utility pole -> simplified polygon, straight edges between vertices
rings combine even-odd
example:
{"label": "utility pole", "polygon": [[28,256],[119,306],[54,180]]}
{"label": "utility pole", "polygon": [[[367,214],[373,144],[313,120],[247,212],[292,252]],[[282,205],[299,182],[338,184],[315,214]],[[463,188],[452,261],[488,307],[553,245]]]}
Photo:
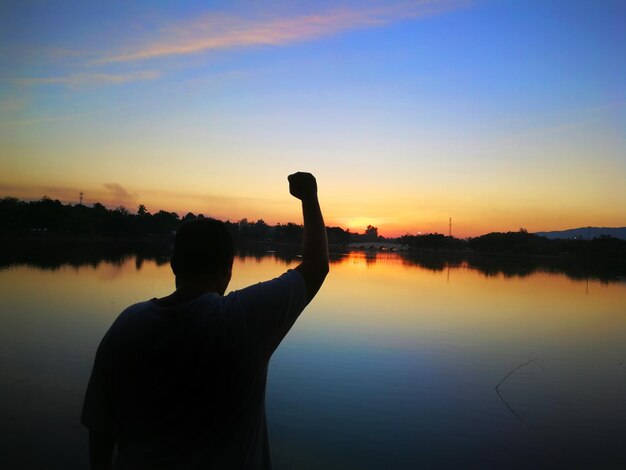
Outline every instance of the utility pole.
{"label": "utility pole", "polygon": [[83,203],[83,193],[82,190],[79,194],[80,196],[80,200],[79,205],[81,205],[82,207]]}
{"label": "utility pole", "polygon": [[452,230],[451,232],[452,226],[452,219],[450,216],[449,221],[449,236],[452,237]]}

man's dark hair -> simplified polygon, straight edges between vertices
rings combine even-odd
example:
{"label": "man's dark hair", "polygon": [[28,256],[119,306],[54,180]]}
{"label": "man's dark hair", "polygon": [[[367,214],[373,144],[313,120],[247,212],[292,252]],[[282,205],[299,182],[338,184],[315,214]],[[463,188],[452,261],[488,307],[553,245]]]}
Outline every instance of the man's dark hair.
{"label": "man's dark hair", "polygon": [[173,253],[170,262],[173,272],[177,277],[190,278],[211,275],[217,273],[222,269],[229,267],[234,254],[233,240],[225,223],[214,219],[204,218],[184,223],[176,233]]}

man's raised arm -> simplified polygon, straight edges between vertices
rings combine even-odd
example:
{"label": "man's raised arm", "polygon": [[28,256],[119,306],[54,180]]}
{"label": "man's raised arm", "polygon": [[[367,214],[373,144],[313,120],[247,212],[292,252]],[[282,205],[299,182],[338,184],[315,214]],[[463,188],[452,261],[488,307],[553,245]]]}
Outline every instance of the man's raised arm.
{"label": "man's raised arm", "polygon": [[302,202],[304,225],[303,254],[303,261],[295,268],[303,277],[307,286],[308,302],[315,296],[322,284],[329,270],[327,234],[317,195],[317,184],[314,176],[309,173],[299,172],[288,176],[290,193]]}

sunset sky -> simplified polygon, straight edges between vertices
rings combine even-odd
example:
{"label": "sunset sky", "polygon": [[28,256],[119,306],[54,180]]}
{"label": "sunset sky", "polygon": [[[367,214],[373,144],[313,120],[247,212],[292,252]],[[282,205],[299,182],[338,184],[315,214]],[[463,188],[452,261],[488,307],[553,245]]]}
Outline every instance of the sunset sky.
{"label": "sunset sky", "polygon": [[383,235],[438,231],[446,234],[451,216],[454,236],[469,236],[524,227],[530,231],[553,230],[584,226],[626,226],[626,2],[622,0],[312,1],[52,1],[4,0],[0,6],[0,195],[36,200],[44,195],[76,203],[82,190],[87,204],[99,201],[110,207],[146,205],[149,210],[190,211],[229,220],[262,218],[268,223],[300,221],[299,206],[288,194],[286,176],[295,170],[309,171],[316,174],[327,225],[338,225],[358,231],[373,223]]}

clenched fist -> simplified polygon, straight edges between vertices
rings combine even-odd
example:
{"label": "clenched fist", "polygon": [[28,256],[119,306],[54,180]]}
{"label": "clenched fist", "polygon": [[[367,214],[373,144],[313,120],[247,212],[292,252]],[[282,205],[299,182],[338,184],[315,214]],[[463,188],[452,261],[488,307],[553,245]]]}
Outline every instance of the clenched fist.
{"label": "clenched fist", "polygon": [[298,172],[288,176],[290,194],[303,201],[312,199],[317,197],[317,186],[315,177],[312,174],[303,172]]}

